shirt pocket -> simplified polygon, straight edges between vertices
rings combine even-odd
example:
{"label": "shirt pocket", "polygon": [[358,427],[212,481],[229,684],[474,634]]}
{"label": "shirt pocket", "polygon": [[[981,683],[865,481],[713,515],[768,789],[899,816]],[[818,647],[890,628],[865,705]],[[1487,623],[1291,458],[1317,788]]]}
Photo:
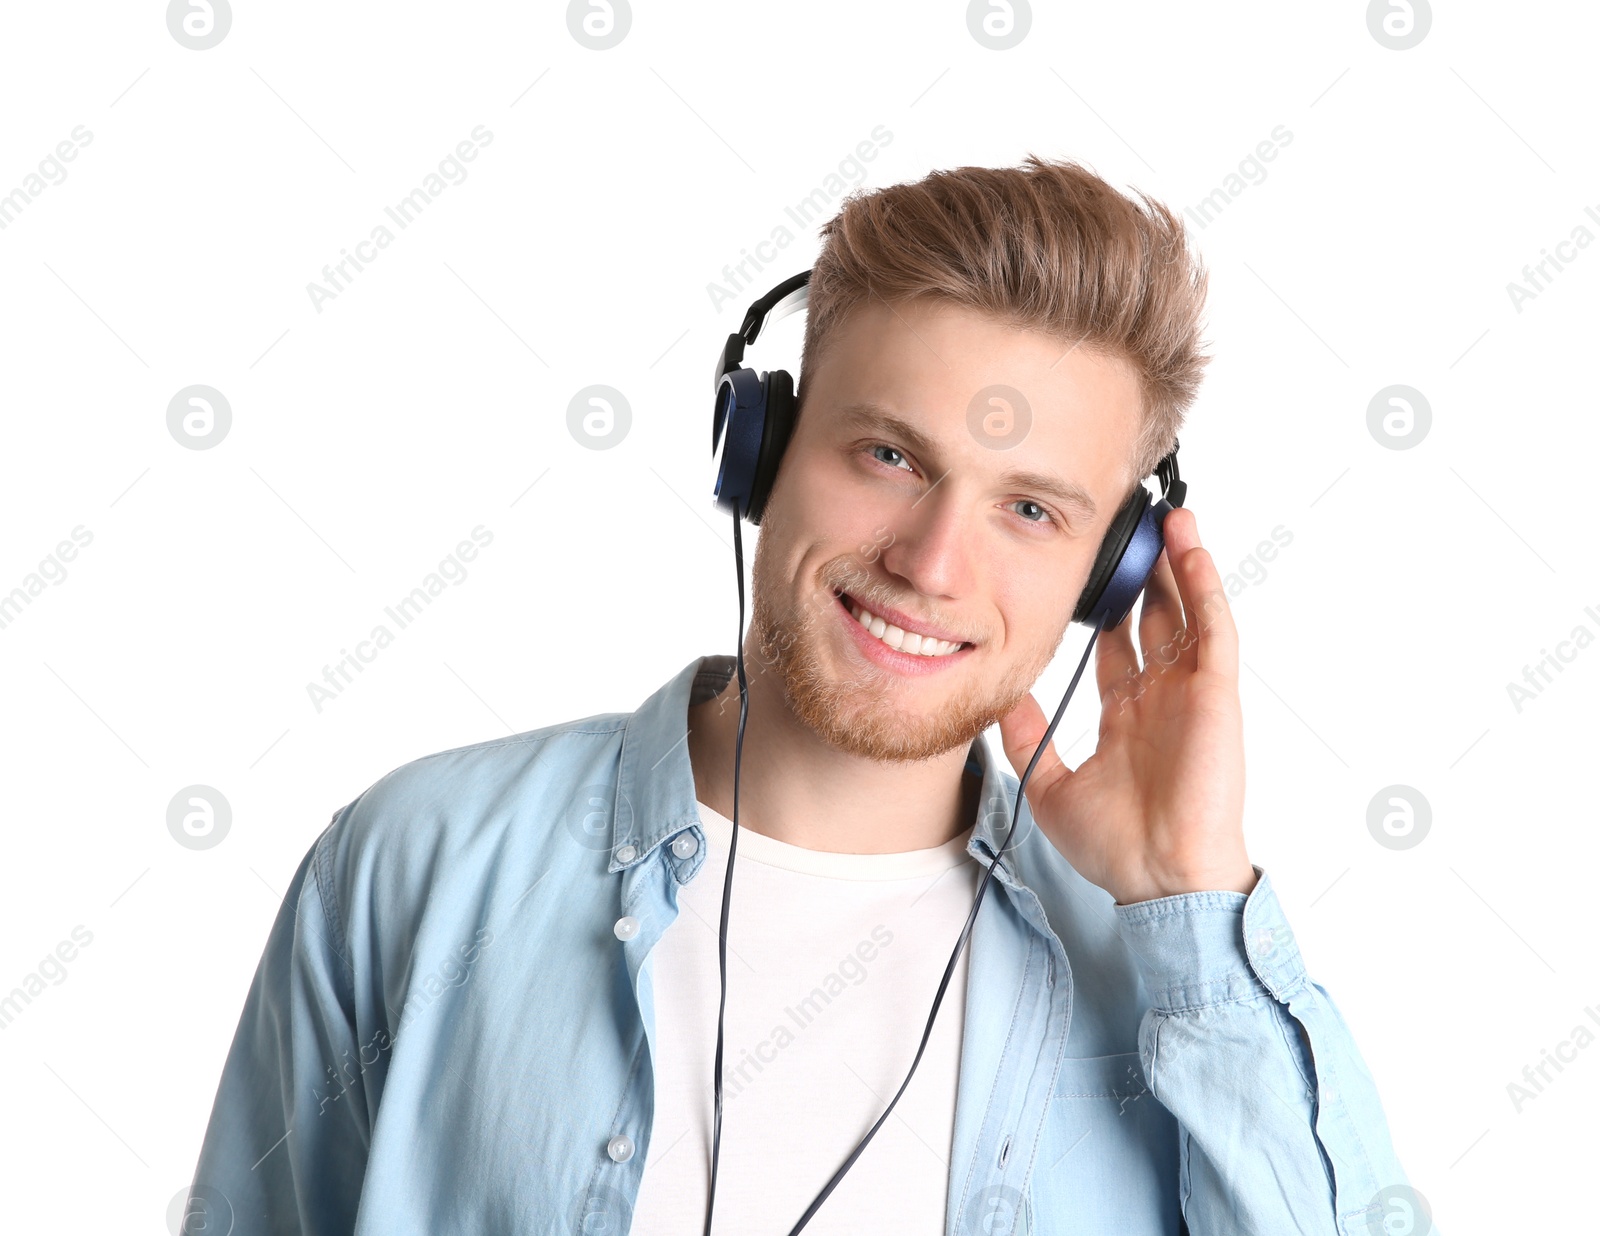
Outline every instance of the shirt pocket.
{"label": "shirt pocket", "polygon": [[1060,1061],[1044,1138],[1034,1167],[1029,1194],[1032,1229],[1036,1236],[1070,1236],[1115,1232],[1120,1236],[1166,1236],[1178,1230],[1178,1125],[1147,1087],[1137,1051]]}
{"label": "shirt pocket", "polygon": [[1087,1058],[1068,1058],[1062,1060],[1055,1091],[1056,1098],[1070,1098],[1131,1100],[1148,1093],[1138,1051]]}

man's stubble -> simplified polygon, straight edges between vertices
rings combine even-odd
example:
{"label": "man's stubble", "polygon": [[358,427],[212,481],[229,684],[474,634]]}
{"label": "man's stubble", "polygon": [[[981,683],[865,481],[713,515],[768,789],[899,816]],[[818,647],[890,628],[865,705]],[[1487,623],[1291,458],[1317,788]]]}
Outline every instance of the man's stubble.
{"label": "man's stubble", "polygon": [[[903,699],[919,694],[934,695],[936,679],[908,679],[871,664],[850,671],[832,668],[844,664],[838,654],[824,654],[824,647],[841,642],[834,588],[859,596],[882,586],[850,553],[826,562],[815,589],[796,605],[784,602],[775,547],[783,543],[782,523],[769,504],[757,542],[752,573],[753,606],[750,628],[763,670],[775,671],[789,709],[800,722],[837,750],[881,762],[922,761],[970,746],[978,736],[1015,708],[1053,658],[1067,629],[1065,622],[1052,640],[1013,662],[998,684],[968,679],[955,696],[924,715],[908,708]],[[952,667],[951,674],[966,677],[972,672],[964,667]]]}

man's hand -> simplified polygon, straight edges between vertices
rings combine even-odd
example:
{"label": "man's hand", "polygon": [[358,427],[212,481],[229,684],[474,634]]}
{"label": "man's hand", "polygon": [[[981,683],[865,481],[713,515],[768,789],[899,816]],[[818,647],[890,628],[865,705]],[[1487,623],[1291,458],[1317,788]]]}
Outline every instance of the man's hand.
{"label": "man's hand", "polygon": [[[1044,833],[1076,870],[1124,904],[1192,891],[1229,890],[1248,893],[1257,882],[1243,838],[1244,763],[1236,630],[1215,563],[1200,543],[1194,513],[1176,507],[1163,522],[1165,546],[1143,594],[1137,619],[1143,671],[1136,660],[1129,619],[1098,637],[1096,675],[1102,706],[1097,750],[1074,771],[1061,762],[1052,744],[1044,749],[1024,790],[1031,812]],[[1050,722],[1031,693],[1000,724],[1003,747],[1020,779]]]}

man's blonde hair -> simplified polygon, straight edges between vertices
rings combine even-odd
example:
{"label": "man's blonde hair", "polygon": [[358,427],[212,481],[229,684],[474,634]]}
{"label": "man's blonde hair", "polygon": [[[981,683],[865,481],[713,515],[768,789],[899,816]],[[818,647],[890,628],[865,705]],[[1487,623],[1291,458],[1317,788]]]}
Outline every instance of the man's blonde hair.
{"label": "man's blonde hair", "polygon": [[926,298],[942,299],[992,316],[1007,325],[1033,330],[1130,363],[1138,375],[1141,392],[1141,430],[1132,460],[1135,479],[1147,476],[1172,446],[1209,360],[1199,336],[1208,276],[1198,254],[1190,252],[1184,225],[1167,207],[1142,192],[1133,200],[1077,163],[1030,156],[1017,168],[966,167],[933,171],[918,182],[852,193],[821,230],[823,244],[810,278],[798,400],[803,408],[808,381],[849,311],[872,296],[894,304]]}

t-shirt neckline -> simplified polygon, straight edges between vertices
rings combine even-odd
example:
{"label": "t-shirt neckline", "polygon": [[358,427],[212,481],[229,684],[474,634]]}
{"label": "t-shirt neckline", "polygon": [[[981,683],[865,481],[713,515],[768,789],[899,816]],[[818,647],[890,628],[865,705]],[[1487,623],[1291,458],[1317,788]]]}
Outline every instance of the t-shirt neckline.
{"label": "t-shirt neckline", "polygon": [[[780,841],[740,825],[737,858],[806,875],[845,880],[886,881],[927,877],[938,874],[972,860],[967,848],[973,832],[972,826],[936,847],[893,853],[856,854],[813,850]],[[732,834],[732,820],[697,800],[702,826],[724,856]]]}

